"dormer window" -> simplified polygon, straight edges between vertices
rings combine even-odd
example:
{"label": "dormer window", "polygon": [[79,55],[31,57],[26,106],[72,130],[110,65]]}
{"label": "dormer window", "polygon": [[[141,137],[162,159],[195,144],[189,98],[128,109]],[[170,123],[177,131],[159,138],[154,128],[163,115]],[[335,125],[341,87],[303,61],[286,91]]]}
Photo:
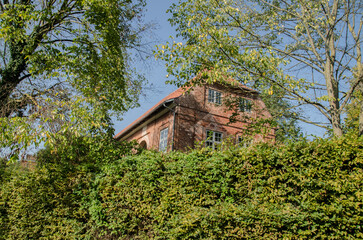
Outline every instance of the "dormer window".
{"label": "dormer window", "polygon": [[251,112],[252,104],[250,100],[243,98],[239,98],[239,110],[242,112]]}
{"label": "dormer window", "polygon": [[222,93],[218,91],[211,89],[209,89],[208,94],[208,102],[217,104],[221,104],[221,101]]}

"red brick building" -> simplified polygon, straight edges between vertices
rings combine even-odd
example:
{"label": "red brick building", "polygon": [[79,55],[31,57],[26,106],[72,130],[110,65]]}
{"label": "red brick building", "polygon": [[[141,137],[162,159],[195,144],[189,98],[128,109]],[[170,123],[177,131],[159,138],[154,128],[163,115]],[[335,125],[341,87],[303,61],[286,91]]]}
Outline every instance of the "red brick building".
{"label": "red brick building", "polygon": [[[115,136],[116,139],[129,141],[135,140],[148,149],[156,149],[161,151],[180,150],[185,150],[189,148],[193,148],[198,142],[214,148],[225,139],[238,143],[246,139],[257,141],[274,140],[274,129],[268,129],[268,134],[263,135],[246,136],[245,131],[250,124],[258,119],[265,119],[271,117],[264,104],[259,97],[259,93],[256,91],[237,83],[225,85],[218,83],[211,85],[196,86],[186,89],[180,88],[170,94]],[[234,114],[238,121],[231,123],[229,118]]]}

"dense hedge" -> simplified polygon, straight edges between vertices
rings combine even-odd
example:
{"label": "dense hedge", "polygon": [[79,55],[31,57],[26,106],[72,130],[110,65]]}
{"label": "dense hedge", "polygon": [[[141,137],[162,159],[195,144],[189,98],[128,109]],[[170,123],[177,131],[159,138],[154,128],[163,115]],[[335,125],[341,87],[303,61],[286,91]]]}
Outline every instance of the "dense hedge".
{"label": "dense hedge", "polygon": [[[187,154],[178,152],[165,154],[148,151],[138,155],[131,155],[110,161],[103,162],[98,159],[95,163],[98,167],[92,167],[93,155],[87,151],[73,158],[71,168],[60,170],[61,164],[43,162],[35,171],[14,174],[2,183],[0,195],[0,238],[7,239],[182,239],[362,239],[363,152],[362,140],[350,136],[337,140],[328,140],[318,139],[311,142],[305,141],[290,144],[286,146],[271,146],[263,144],[248,148],[231,148],[218,152],[213,152],[206,149],[195,150]],[[120,152],[106,151],[96,156],[114,156]],[[73,161],[86,154],[88,161],[74,162]],[[42,157],[47,160],[53,153],[49,152]]]}

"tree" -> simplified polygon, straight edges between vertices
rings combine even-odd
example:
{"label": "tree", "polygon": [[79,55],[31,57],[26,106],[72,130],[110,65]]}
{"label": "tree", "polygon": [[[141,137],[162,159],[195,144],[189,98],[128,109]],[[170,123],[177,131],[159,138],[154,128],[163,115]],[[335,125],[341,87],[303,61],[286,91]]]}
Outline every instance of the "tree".
{"label": "tree", "polygon": [[359,123],[360,118],[359,115],[363,110],[358,107],[361,101],[363,101],[363,95],[358,91],[356,91],[353,95],[350,104],[348,104],[346,108],[346,112],[347,116],[345,122],[345,132],[349,132],[352,131],[356,132],[358,129],[362,129],[363,127],[363,126],[359,126],[359,124],[363,124],[363,122]]}
{"label": "tree", "polygon": [[[293,0],[281,1],[259,0],[226,0],[222,1],[214,0],[188,0],[172,5],[169,10],[173,15],[169,22],[177,28],[178,36],[185,40],[186,44],[172,42],[161,47],[157,55],[168,61],[168,72],[177,78],[172,82],[183,82],[202,70],[208,69],[212,79],[216,79],[222,74],[228,73],[236,79],[262,91],[273,93],[278,89],[284,92],[284,99],[297,108],[301,108],[307,113],[311,113],[313,108],[328,121],[315,121],[305,113],[299,120],[328,129],[332,129],[335,136],[342,136],[342,116],[353,95],[363,83],[363,70],[361,45],[363,20],[362,15],[362,1],[334,0]],[[363,102],[360,102],[360,122],[363,123]],[[359,132],[363,133],[363,124]],[[363,94],[361,89],[358,94]]]}
{"label": "tree", "polygon": [[131,79],[129,73],[127,49],[137,46],[138,41],[136,29],[132,29],[131,23],[140,14],[144,1],[119,1],[115,0],[103,1],[94,0],[80,1],[75,0],[47,1],[41,1],[15,0],[11,2],[5,0],[0,2],[1,18],[0,22],[1,52],[0,85],[1,89],[0,100],[0,108],[3,116],[9,116],[13,113],[26,108],[30,102],[42,94],[46,94],[57,87],[66,84],[88,97],[104,98],[104,103],[112,110],[124,111],[131,105],[137,92],[133,87],[137,89],[139,82]]}
{"label": "tree", "polygon": [[290,103],[283,99],[283,93],[276,92],[271,95],[268,93],[264,93],[260,94],[261,98],[265,104],[272,117],[272,125],[276,128],[275,134],[275,138],[276,142],[281,143],[285,143],[289,141],[297,141],[303,137],[302,129],[298,125],[298,120],[301,115],[300,111],[292,111],[291,108],[292,107]]}
{"label": "tree", "polygon": [[138,48],[140,41],[140,33],[146,29],[135,24],[140,18],[145,4],[144,0],[87,0],[83,1],[73,0],[47,0],[41,1],[19,0],[1,0],[0,5],[0,123],[2,130],[0,147],[15,146],[10,148],[19,150],[23,145],[28,146],[37,141],[44,135],[57,134],[68,131],[74,127],[88,133],[92,131],[92,127],[105,128],[104,124],[109,123],[109,115],[111,111],[121,113],[137,105],[143,77],[135,73],[130,66],[131,60],[131,52]]}

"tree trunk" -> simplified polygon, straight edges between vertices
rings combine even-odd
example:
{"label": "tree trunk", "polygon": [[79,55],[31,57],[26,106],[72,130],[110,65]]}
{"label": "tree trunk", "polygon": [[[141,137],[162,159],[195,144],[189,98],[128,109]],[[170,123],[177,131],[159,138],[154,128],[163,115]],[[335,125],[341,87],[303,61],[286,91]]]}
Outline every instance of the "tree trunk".
{"label": "tree trunk", "polygon": [[25,57],[22,52],[26,43],[10,42],[10,55],[11,59],[8,65],[3,69],[1,69],[0,90],[0,117],[7,117],[16,109],[12,109],[16,106],[11,106],[9,101],[10,97],[14,90],[21,81],[21,74],[25,71],[26,67],[26,62]]}
{"label": "tree trunk", "polygon": [[339,96],[338,85],[333,75],[333,69],[332,62],[328,60],[327,61],[324,75],[326,82],[327,90],[328,98],[329,96],[330,113],[331,119],[330,119],[332,126],[334,136],[339,137],[341,137],[343,134],[341,122],[341,118],[339,108],[340,110]]}
{"label": "tree trunk", "polygon": [[354,90],[358,92],[358,97],[359,103],[357,104],[361,105],[356,107],[360,108],[359,112],[359,116],[358,131],[359,136],[363,136],[363,66],[362,62],[361,51],[360,46],[357,46],[357,53],[358,57],[357,64],[357,68],[358,74],[357,72],[358,78],[358,82],[359,82],[356,90]]}
{"label": "tree trunk", "polygon": [[18,109],[16,102],[11,99],[11,95],[16,87],[19,83],[21,81],[17,81],[13,82],[3,77],[2,76],[2,81],[3,81],[0,86],[1,90],[0,91],[0,117],[9,117],[12,113],[17,111]]}
{"label": "tree trunk", "polygon": [[343,134],[341,123],[341,121],[340,114],[335,111],[331,113],[331,120],[333,131],[334,136],[339,137],[341,137]]}
{"label": "tree trunk", "polygon": [[[339,93],[339,86],[337,81],[334,76],[334,67],[336,55],[336,49],[334,39],[334,35],[333,28],[329,23],[326,33],[326,37],[325,64],[324,75],[326,83],[327,90],[327,94],[329,99],[330,112],[332,128],[333,128],[333,133],[335,137],[341,137],[343,134],[341,122],[340,110]],[[331,19],[335,19],[337,13],[335,8],[332,12]],[[337,4],[334,2],[334,6]]]}
{"label": "tree trunk", "polygon": [[3,77],[2,76],[0,87],[0,117],[7,117],[10,115],[11,109],[10,111],[11,107],[9,105],[9,98],[11,94],[12,90],[11,89],[13,88],[8,85],[6,81],[5,82]]}

